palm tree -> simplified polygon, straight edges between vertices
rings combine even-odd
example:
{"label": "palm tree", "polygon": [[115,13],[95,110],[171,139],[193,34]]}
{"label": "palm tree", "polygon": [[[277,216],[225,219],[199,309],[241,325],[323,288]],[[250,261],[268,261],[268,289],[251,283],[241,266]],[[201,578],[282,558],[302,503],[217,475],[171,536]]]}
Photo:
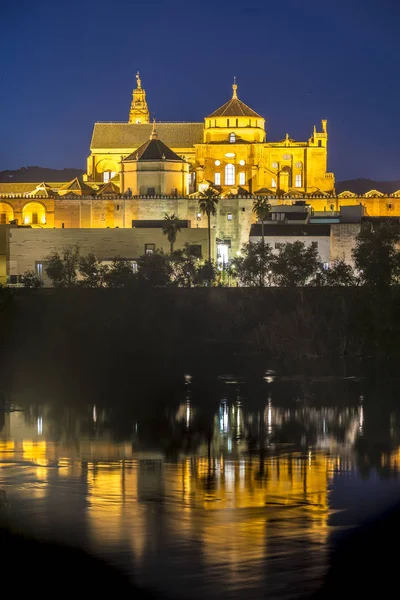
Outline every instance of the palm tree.
{"label": "palm tree", "polygon": [[174,246],[177,237],[177,233],[181,231],[181,224],[179,219],[174,213],[169,215],[165,212],[164,220],[165,222],[162,227],[162,233],[167,236],[167,238],[170,243],[170,253],[173,253]]}
{"label": "palm tree", "polygon": [[214,216],[216,213],[216,206],[218,203],[219,197],[216,191],[210,187],[201,193],[201,197],[199,199],[199,209],[203,215],[207,215],[208,223],[208,252],[209,262],[211,262],[211,216]]}
{"label": "palm tree", "polygon": [[258,220],[261,221],[262,241],[263,246],[264,244],[264,222],[268,216],[271,211],[271,206],[266,198],[260,197],[254,201],[253,206],[253,211],[256,215]]}

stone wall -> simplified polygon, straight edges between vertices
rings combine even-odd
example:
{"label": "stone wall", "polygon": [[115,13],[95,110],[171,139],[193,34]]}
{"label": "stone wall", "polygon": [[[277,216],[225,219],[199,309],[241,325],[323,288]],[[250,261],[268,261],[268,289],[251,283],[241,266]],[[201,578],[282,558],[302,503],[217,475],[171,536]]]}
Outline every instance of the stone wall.
{"label": "stone wall", "polygon": [[[161,229],[150,228],[118,229],[45,229],[23,228],[7,228],[8,236],[8,275],[21,275],[27,270],[35,270],[37,263],[43,263],[46,256],[54,251],[59,251],[63,248],[70,245],[78,245],[82,256],[93,252],[99,260],[108,260],[119,256],[128,259],[136,259],[145,253],[145,244],[155,244],[156,249],[161,249],[168,254],[170,250],[170,245],[165,235],[163,235]],[[203,258],[208,259],[208,234],[206,229],[200,229],[182,228],[178,234],[175,249],[182,249],[186,243],[197,245],[201,245]],[[211,231],[212,248],[215,247],[215,231]]]}
{"label": "stone wall", "polygon": [[355,239],[360,230],[360,223],[340,223],[331,225],[331,261],[339,259],[344,261],[351,265],[354,265],[352,257],[352,250],[355,246]]}

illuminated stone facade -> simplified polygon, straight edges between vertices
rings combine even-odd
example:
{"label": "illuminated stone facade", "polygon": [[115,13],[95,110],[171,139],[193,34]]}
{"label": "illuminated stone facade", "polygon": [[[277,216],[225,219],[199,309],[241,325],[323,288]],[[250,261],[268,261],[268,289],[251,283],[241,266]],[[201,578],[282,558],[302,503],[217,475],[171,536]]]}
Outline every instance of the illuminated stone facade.
{"label": "illuminated stone facade", "polygon": [[[261,193],[275,194],[276,192],[301,191],[306,193],[334,191],[334,174],[327,171],[327,120],[322,120],[322,130],[317,132],[315,127],[310,138],[304,142],[298,142],[287,136],[281,141],[268,141],[264,118],[240,100],[237,94],[237,84],[234,82],[232,98],[225,104],[205,118],[203,123],[162,123],[158,125],[159,137],[169,148],[190,164],[191,178],[191,192],[197,191],[206,181],[219,188],[222,192]],[[134,152],[148,139],[151,132],[146,94],[137,75],[137,87],[134,91],[128,123],[95,123],[87,166],[87,181],[104,182],[121,172],[121,161]]]}

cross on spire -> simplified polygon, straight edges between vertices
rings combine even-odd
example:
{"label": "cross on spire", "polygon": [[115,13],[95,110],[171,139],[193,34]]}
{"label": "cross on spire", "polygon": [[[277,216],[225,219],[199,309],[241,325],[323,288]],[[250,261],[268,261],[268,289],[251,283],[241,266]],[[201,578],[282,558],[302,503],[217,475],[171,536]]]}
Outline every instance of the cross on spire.
{"label": "cross on spire", "polygon": [[156,128],[156,120],[154,117],[153,121],[153,125],[152,132],[150,138],[151,139],[158,139],[158,136]]}
{"label": "cross on spire", "polygon": [[236,81],[236,76],[234,76],[234,82],[232,86],[233,92],[233,96],[231,97],[236,98],[237,98],[237,89],[238,87]]}

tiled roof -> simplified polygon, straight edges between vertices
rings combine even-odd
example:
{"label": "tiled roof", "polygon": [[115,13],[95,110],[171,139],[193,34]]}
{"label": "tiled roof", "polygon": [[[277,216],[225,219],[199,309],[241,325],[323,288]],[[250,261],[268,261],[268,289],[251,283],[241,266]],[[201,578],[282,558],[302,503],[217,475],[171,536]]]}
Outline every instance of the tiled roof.
{"label": "tiled roof", "polygon": [[90,195],[94,193],[93,188],[81,181],[77,177],[75,179],[62,185],[59,189],[59,193],[72,192],[84,195]]}
{"label": "tiled roof", "polygon": [[96,195],[117,195],[120,193],[120,189],[118,185],[113,181],[109,181],[101,187],[100,188],[96,193],[98,194]]}
{"label": "tiled roof", "polygon": [[[153,125],[151,123],[147,124],[121,123],[95,123],[91,143],[91,149],[110,148],[118,148],[132,150],[139,147],[149,139],[152,132]],[[166,145],[171,148],[190,148],[199,143],[203,143],[203,135],[204,127],[203,123],[157,123],[157,131],[159,138],[163,140]]]}
{"label": "tiled roof", "polygon": [[237,117],[246,116],[250,117],[263,118],[257,113],[244,103],[236,97],[233,97],[226,103],[211,114],[206,118],[221,117]]}
{"label": "tiled roof", "polygon": [[183,159],[174,152],[164,143],[159,139],[149,139],[124,160],[124,162],[129,160],[146,161],[160,161],[164,160],[184,162]]}
{"label": "tiled roof", "polygon": [[[30,194],[31,192],[35,191],[38,186],[41,185],[40,182],[29,183],[25,182],[12,182],[14,183],[9,182],[5,183],[0,183],[0,195]],[[51,182],[47,184],[44,184],[53,190],[59,189],[65,182]]]}

